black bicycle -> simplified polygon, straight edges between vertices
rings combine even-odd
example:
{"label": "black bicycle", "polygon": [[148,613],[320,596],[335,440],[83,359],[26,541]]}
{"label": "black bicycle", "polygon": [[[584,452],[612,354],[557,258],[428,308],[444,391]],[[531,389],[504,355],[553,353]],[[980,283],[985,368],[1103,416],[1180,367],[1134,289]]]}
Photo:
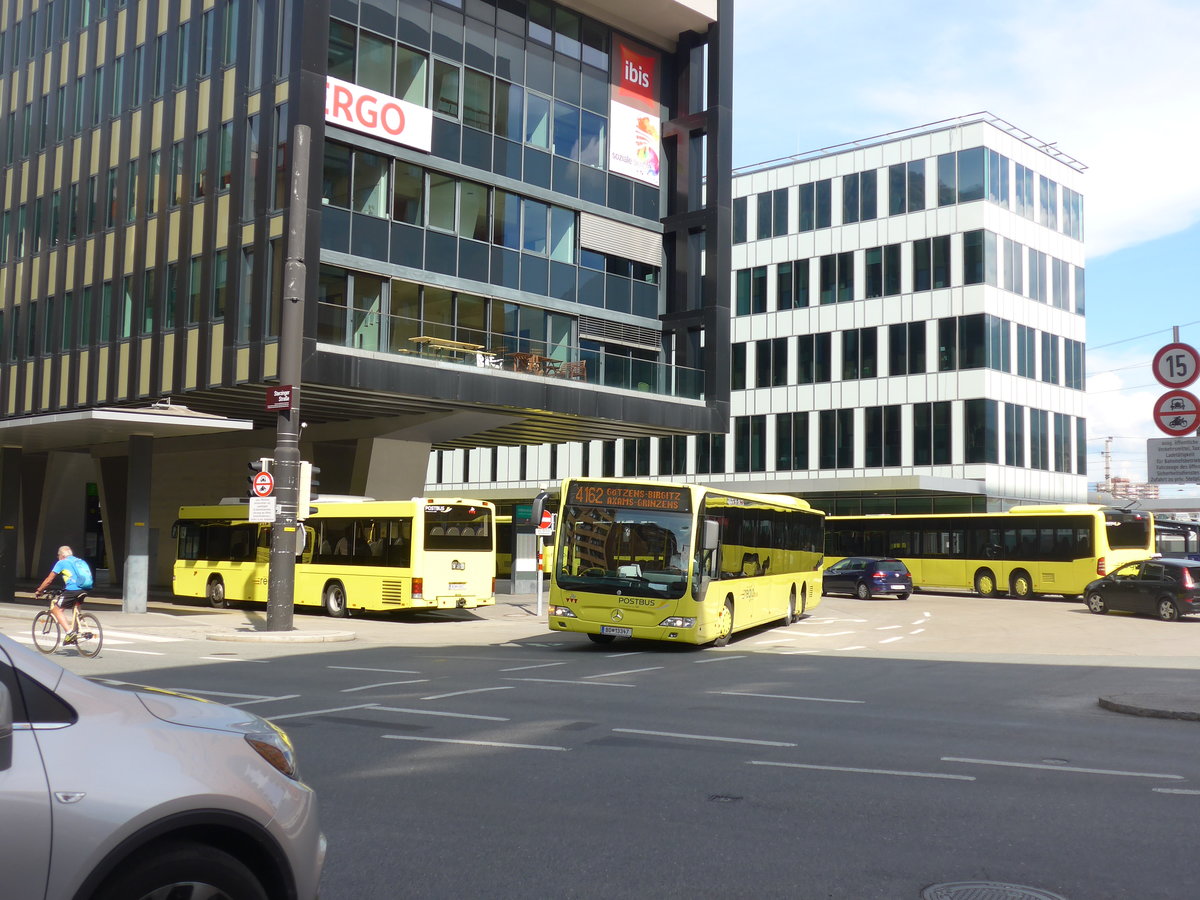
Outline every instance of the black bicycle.
{"label": "black bicycle", "polygon": [[65,639],[60,626],[52,610],[63,593],[63,589],[51,589],[44,593],[49,599],[49,607],[36,615],[33,621],[32,632],[33,641],[38,650],[46,654],[53,653],[62,643],[67,646],[73,645],[83,657],[93,658],[100,652],[103,640],[102,628],[96,616],[81,611],[83,601],[88,594],[81,593],[77,604],[73,607],[72,630]]}

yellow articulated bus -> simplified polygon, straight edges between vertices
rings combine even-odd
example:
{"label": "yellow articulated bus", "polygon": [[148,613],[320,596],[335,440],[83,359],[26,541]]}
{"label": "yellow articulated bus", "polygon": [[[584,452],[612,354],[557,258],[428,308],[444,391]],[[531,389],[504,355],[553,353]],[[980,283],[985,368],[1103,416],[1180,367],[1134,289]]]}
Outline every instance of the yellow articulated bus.
{"label": "yellow articulated bus", "polygon": [[[296,606],[322,606],[330,616],[343,617],[353,610],[397,610],[471,608],[495,604],[495,508],[491,502],[464,499],[418,498],[407,501],[318,502],[317,511],[303,522],[303,547],[296,560],[294,597]],[[176,524],[177,556],[173,572],[173,591],[176,596],[206,598],[216,608],[233,601],[267,602],[270,525],[248,522],[245,504],[182,507]]]}
{"label": "yellow articulated bus", "polygon": [[[820,601],[824,514],[791,497],[729,492],[700,485],[623,480],[569,479],[563,482],[550,573],[548,622],[552,631],[585,633],[594,643],[608,643],[619,637],[724,646],[734,632],[779,619],[786,626]],[[534,522],[541,519],[541,502],[534,502]]]}
{"label": "yellow articulated bus", "polygon": [[1016,506],[1006,512],[971,514],[829,516],[826,525],[826,562],[831,564],[848,556],[877,556],[901,559],[911,570],[914,586],[921,588],[972,590],[985,597],[1005,593],[1020,598],[1050,593],[1072,598],[1081,596],[1088,583],[1127,562],[1153,555],[1155,532],[1153,517],[1148,512],[1079,504],[1058,506]]}

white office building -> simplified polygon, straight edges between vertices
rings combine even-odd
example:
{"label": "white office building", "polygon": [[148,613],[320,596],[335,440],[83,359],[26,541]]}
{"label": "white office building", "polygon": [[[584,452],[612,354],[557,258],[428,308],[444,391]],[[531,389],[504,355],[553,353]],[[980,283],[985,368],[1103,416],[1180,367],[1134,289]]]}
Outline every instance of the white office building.
{"label": "white office building", "polygon": [[570,475],[643,476],[797,494],[832,513],[983,511],[1028,502],[1084,502],[1087,496],[1084,361],[1085,323],[1082,164],[993,115],[982,113],[735,171],[732,215],[731,416],[727,433],[488,449],[446,449],[431,458],[427,489],[515,500],[529,497],[538,486]]}

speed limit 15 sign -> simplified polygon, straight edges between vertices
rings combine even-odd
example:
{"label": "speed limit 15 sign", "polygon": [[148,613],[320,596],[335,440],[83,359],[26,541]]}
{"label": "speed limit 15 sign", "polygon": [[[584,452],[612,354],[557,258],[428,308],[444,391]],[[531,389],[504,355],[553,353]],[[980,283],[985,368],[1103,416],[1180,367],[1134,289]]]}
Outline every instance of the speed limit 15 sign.
{"label": "speed limit 15 sign", "polygon": [[1189,345],[1177,342],[1168,344],[1159,350],[1154,359],[1153,366],[1155,377],[1162,385],[1173,388],[1181,388],[1192,384],[1200,374],[1200,355],[1197,350]]}

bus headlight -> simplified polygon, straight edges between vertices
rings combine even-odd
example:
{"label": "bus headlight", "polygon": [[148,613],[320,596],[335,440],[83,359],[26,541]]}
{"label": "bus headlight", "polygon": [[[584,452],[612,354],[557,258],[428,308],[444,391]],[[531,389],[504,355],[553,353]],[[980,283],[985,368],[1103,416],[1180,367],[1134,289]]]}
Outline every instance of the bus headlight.
{"label": "bus headlight", "polygon": [[673,616],[665,619],[660,623],[660,627],[679,628],[694,628],[696,623],[696,617],[685,617]]}
{"label": "bus headlight", "polygon": [[573,610],[565,606],[549,606],[549,616],[557,616],[577,618],[577,616]]}

